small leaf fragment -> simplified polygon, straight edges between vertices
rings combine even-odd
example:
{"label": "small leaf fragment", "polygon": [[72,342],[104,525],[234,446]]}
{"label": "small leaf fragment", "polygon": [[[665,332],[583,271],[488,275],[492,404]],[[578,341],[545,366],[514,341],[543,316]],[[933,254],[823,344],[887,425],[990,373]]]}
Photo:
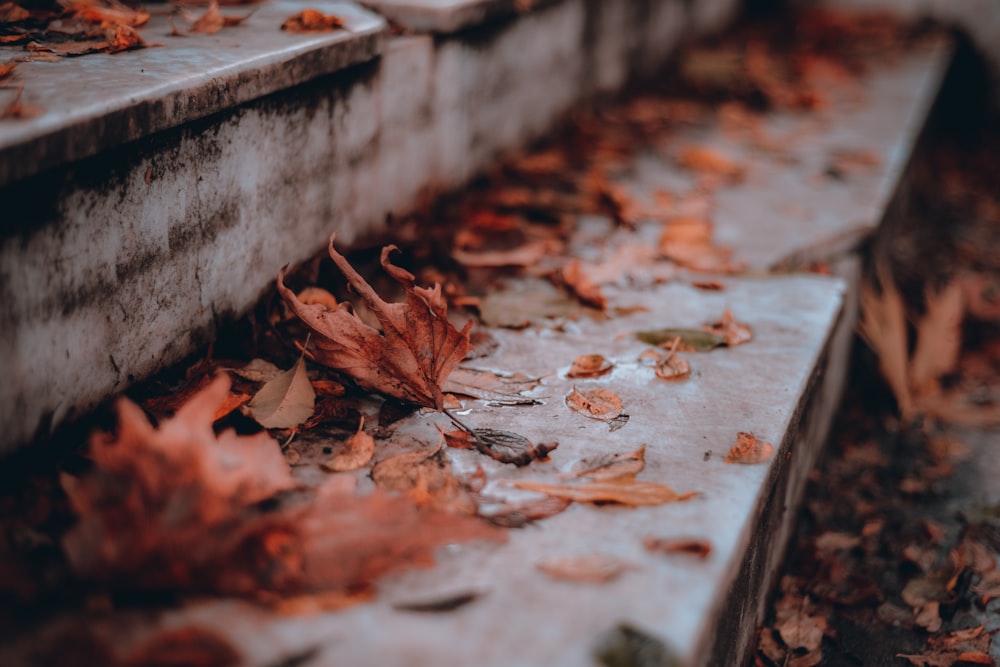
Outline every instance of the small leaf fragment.
{"label": "small leaf fragment", "polygon": [[729,451],[724,459],[726,463],[749,464],[757,464],[766,462],[772,455],[774,448],[772,444],[758,439],[752,432],[738,432],[737,437],[737,442]]}
{"label": "small leaf fragment", "polygon": [[613,362],[608,360],[600,354],[584,354],[576,358],[567,374],[567,377],[576,379],[583,378],[593,378],[602,376],[610,372],[614,366]]}
{"label": "small leaf fragment", "polygon": [[711,554],[712,548],[711,543],[704,539],[682,538],[664,538],[646,537],[642,543],[647,551],[666,554],[684,554],[694,556],[703,560]]}
{"label": "small leaf fragment", "polygon": [[589,418],[608,422],[622,414],[623,410],[622,398],[609,389],[579,390],[575,388],[565,399],[566,405],[571,409]]}
{"label": "small leaf fragment", "polygon": [[483,593],[476,591],[467,591],[429,600],[418,600],[394,603],[393,608],[397,610],[420,613],[446,613],[463,607],[481,597]]}
{"label": "small leaf fragment", "polygon": [[749,325],[735,320],[731,312],[727,309],[718,321],[704,325],[705,331],[722,338],[726,346],[733,347],[748,342],[752,339],[752,331]]}
{"label": "small leaf fragment", "polygon": [[277,429],[292,428],[303,423],[313,415],[315,408],[315,393],[306,373],[304,358],[300,357],[294,367],[282,373],[263,385],[246,407],[250,416],[264,427]]}
{"label": "small leaf fragment", "polygon": [[356,433],[344,441],[343,450],[321,464],[322,468],[331,472],[346,472],[360,469],[369,463],[373,455],[375,443],[373,437],[363,431],[364,417],[362,416]]}
{"label": "small leaf fragment", "polygon": [[586,583],[606,583],[618,578],[623,573],[635,567],[630,564],[616,557],[600,553],[586,555],[551,558],[536,563],[536,568],[553,578],[559,580]]}

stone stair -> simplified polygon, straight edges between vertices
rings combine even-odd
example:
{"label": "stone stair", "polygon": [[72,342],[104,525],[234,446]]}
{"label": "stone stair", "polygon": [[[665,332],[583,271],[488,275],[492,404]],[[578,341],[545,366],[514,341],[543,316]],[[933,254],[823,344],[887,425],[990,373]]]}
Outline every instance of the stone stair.
{"label": "stone stair", "polygon": [[[690,502],[632,509],[576,505],[538,525],[511,532],[507,544],[446,548],[435,567],[381,581],[377,600],[335,613],[288,619],[233,600],[200,602],[178,614],[226,633],[259,665],[315,645],[314,665],[589,665],[613,641],[628,658],[615,664],[743,665],[787,542],[802,491],[842,395],[856,316],[860,266],[856,245],[893,214],[906,189],[906,173],[953,54],[944,38],[926,40],[899,59],[874,64],[856,87],[819,113],[767,113],[753,142],[719,123],[691,125],[661,155],[641,154],[620,186],[651,202],[657,190],[688,191],[695,179],[673,153],[686,145],[708,147],[746,167],[741,179],[715,194],[715,239],[735,248],[749,270],[723,279],[724,291],[700,291],[683,272],[662,283],[614,282],[603,287],[610,305],[631,315],[492,331],[501,351],[475,365],[500,373],[548,374],[532,394],[541,404],[527,408],[496,407],[470,400],[462,409],[478,427],[506,428],[560,445],[545,471],[564,471],[580,456],[647,445],[645,479],[700,494]],[[684,38],[722,27],[737,9],[736,2],[662,2],[371,0],[366,9],[340,1],[307,4],[345,17],[350,32],[293,38],[276,30],[282,18],[308,5],[296,0],[263,4],[244,29],[119,56],[24,64],[25,100],[47,110],[32,121],[0,121],[0,361],[8,379],[0,389],[1,450],[9,452],[194,350],[259,299],[282,265],[313,256],[333,231],[343,246],[385,229],[428,197],[460,187],[511,150],[542,136],[574,105],[657,70]],[[634,331],[714,321],[727,309],[754,328],[753,344],[697,356],[691,380],[665,385],[636,361],[645,348]],[[584,352],[600,353],[618,364],[609,376],[583,383],[614,388],[626,405],[630,421],[618,431],[565,410],[564,397],[582,382],[565,376],[571,361]],[[635,565],[615,581],[593,587],[549,580],[533,567],[542,556],[578,555],[602,552]],[[599,262],[624,243],[648,240],[652,226],[620,229],[611,219],[583,220],[573,242],[588,261]],[[494,495],[518,498],[505,481],[545,477],[535,465],[516,470],[457,449],[448,453],[459,472],[485,467]],[[703,560],[663,557],[642,548],[648,536],[709,538],[713,552]],[[722,461],[738,431],[750,431],[776,447],[766,464],[743,466]],[[393,603],[467,591],[483,597],[448,615],[401,613]],[[417,415],[398,427],[429,438],[445,417]],[[838,171],[843,154],[860,159],[859,170]],[[830,266],[830,276],[800,272],[817,262]],[[409,29],[405,35],[391,35],[386,18]],[[780,144],[781,151],[761,148],[760,136]],[[167,30],[162,16],[148,31]],[[306,466],[321,454],[304,450]]]}

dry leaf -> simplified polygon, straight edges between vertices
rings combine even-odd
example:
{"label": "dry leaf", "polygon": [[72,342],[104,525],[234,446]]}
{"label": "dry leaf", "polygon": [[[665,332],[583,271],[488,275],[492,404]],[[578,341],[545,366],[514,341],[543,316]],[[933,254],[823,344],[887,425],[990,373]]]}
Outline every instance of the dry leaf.
{"label": "dry leaf", "polygon": [[343,472],[357,470],[367,465],[373,456],[375,443],[373,437],[363,431],[364,417],[361,417],[357,432],[344,442],[340,451],[325,462],[321,463],[321,467],[331,472]]}
{"label": "dry leaf", "polygon": [[477,511],[476,502],[457,478],[453,475],[450,461],[440,446],[431,452],[421,451],[406,452],[380,461],[372,469],[371,476],[376,485],[384,490],[407,494],[420,505],[455,514],[474,515]]}
{"label": "dry leaf", "polygon": [[607,300],[601,290],[600,286],[593,283],[583,273],[579,259],[574,258],[560,271],[560,278],[563,284],[584,304],[603,310],[607,307]]}
{"label": "dry leaf", "polygon": [[517,466],[525,466],[536,460],[545,460],[550,452],[558,448],[558,443],[540,443],[536,445],[523,436],[509,431],[484,428],[451,431],[443,433],[446,443],[451,447],[463,449],[476,449],[496,460],[505,463],[511,463]]}
{"label": "dry leaf", "polygon": [[876,265],[876,274],[881,285],[881,292],[877,291],[872,283],[866,281],[862,284],[861,297],[861,316],[858,326],[858,332],[878,357],[880,370],[895,395],[900,412],[906,421],[914,414],[914,403],[909,384],[906,319],[902,298],[884,261],[878,261]]}
{"label": "dry leaf", "polygon": [[674,538],[662,538],[646,537],[642,543],[647,551],[668,554],[684,554],[694,556],[703,560],[711,554],[712,548],[711,544],[708,540],[702,539]]}
{"label": "dry leaf", "polygon": [[608,389],[580,390],[575,388],[565,399],[566,405],[572,410],[590,418],[603,421],[610,421],[622,414],[623,410],[623,404],[621,398],[614,392]]}
{"label": "dry leaf", "polygon": [[73,570],[81,577],[141,588],[207,589],[245,594],[270,585],[266,576],[255,582],[240,577],[255,566],[250,562],[255,545],[273,527],[268,516],[256,509],[258,503],[295,486],[278,446],[266,433],[244,438],[229,430],[217,436],[212,430],[213,414],[229,392],[229,376],[221,375],[179,409],[176,415],[154,430],[139,407],[123,398],[116,405],[120,423],[116,434],[97,433],[90,438],[90,453],[96,469],[80,478],[63,476],[63,486],[79,522],[63,541]]}
{"label": "dry leaf", "polygon": [[278,275],[278,289],[285,301],[312,331],[316,337],[314,354],[316,361],[342,372],[354,379],[361,387],[405,401],[440,410],[444,404],[442,384],[468,351],[471,320],[460,333],[447,319],[447,307],[438,285],[430,289],[415,286],[412,274],[388,262],[388,255],[396,246],[384,247],[381,259],[382,268],[407,289],[406,304],[385,303],[334,247],[332,236],[328,250],[334,262],[381,324],[382,332],[363,323],[353,312],[349,304],[340,303],[334,311],[321,305],[302,304],[283,283],[285,268]]}
{"label": "dry leaf", "polygon": [[550,484],[527,481],[514,481],[514,486],[521,489],[567,499],[576,502],[587,502],[591,503],[610,502],[633,506],[657,505],[688,500],[699,494],[692,492],[679,494],[669,487],[661,484],[649,482],[639,482],[630,477],[619,477],[611,480],[597,481],[581,484]]}
{"label": "dry leaf", "polygon": [[266,360],[257,358],[252,360],[240,369],[226,369],[230,372],[238,376],[251,382],[260,383],[265,383],[270,381],[282,373],[281,369],[271,362]]}
{"label": "dry leaf", "polygon": [[307,305],[322,305],[330,309],[336,309],[338,304],[336,297],[326,289],[314,286],[303,288],[297,295],[297,299],[301,302]]}
{"label": "dry leaf", "polygon": [[469,591],[437,598],[424,600],[417,600],[393,603],[392,607],[397,610],[421,613],[439,613],[450,612],[463,607],[481,597],[483,593],[476,591]]}
{"label": "dry leaf", "polygon": [[555,579],[583,583],[605,583],[616,579],[627,570],[634,569],[634,566],[616,557],[599,553],[588,555],[551,558],[536,563],[536,568]]}
{"label": "dry leaf", "polygon": [[664,224],[658,243],[659,252],[664,257],[683,266],[696,271],[719,273],[737,273],[745,270],[745,264],[732,262],[733,249],[728,247],[716,245],[713,241],[713,224],[704,216],[685,216],[671,219]]}
{"label": "dry leaf", "polygon": [[725,344],[725,338],[720,335],[696,329],[670,328],[640,331],[635,334],[637,339],[648,344],[663,347],[670,347],[677,338],[681,340],[676,350],[687,352],[702,352],[709,351]]}
{"label": "dry leaf", "polygon": [[606,481],[626,476],[635,476],[644,469],[646,445],[642,444],[637,450],[627,453],[611,453],[583,459],[573,466],[572,476],[578,478],[585,477],[595,481]]}
{"label": "dry leaf", "polygon": [[676,353],[681,343],[681,337],[677,336],[665,354],[661,354],[654,350],[646,350],[639,357],[640,363],[650,363],[658,377],[665,380],[672,380],[683,379],[690,376],[691,371],[690,364],[686,359]]}
{"label": "dry leaf", "polygon": [[568,378],[593,378],[602,376],[608,373],[613,369],[614,365],[611,361],[598,354],[586,354],[581,355],[576,358],[567,374]]}
{"label": "dry leaf", "polygon": [[230,27],[238,25],[250,17],[253,12],[240,16],[225,16],[220,10],[217,0],[212,0],[206,10],[200,17],[196,18],[189,29],[191,33],[214,34],[226,27]]}
{"label": "dry leaf", "polygon": [[696,172],[716,174],[735,180],[741,179],[745,172],[744,167],[728,157],[710,148],[699,146],[691,146],[682,151],[678,159],[679,163],[686,168]]}
{"label": "dry leaf", "polygon": [[133,27],[140,27],[148,22],[150,15],[145,11],[134,9],[116,0],[77,0],[65,6],[65,14],[104,26],[125,25]]}
{"label": "dry leaf", "polygon": [[263,385],[246,407],[247,414],[266,428],[280,429],[293,428],[307,421],[315,413],[315,393],[307,375],[304,358],[300,357],[294,367],[282,373]]}
{"label": "dry leaf", "polygon": [[540,499],[519,503],[505,505],[488,513],[479,512],[482,517],[494,525],[506,528],[519,528],[533,522],[559,514],[569,507],[571,500],[551,496],[547,496]]}
{"label": "dry leaf", "polygon": [[748,342],[752,339],[752,331],[749,325],[735,320],[731,312],[727,309],[718,321],[710,323],[704,325],[704,329],[708,332],[714,335],[721,336],[725,342],[726,346],[731,347]]}
{"label": "dry leaf", "polygon": [[938,293],[929,288],[926,292],[926,314],[917,324],[916,344],[909,365],[909,383],[916,400],[937,393],[940,387],[939,378],[957,368],[962,338],[961,332],[964,316],[963,287],[961,280],[953,280]]}
{"label": "dry leaf", "polygon": [[16,67],[21,61],[19,58],[12,58],[4,62],[0,63],[0,81],[1,81],[12,76]]}
{"label": "dry leaf", "polygon": [[763,463],[770,459],[774,449],[772,444],[759,440],[752,432],[738,432],[737,437],[737,442],[729,451],[724,459],[726,463],[749,464],[756,464]]}
{"label": "dry leaf", "polygon": [[41,114],[44,110],[39,107],[24,104],[22,100],[24,86],[23,82],[18,85],[13,98],[6,106],[0,109],[0,119],[22,119],[31,118]]}
{"label": "dry leaf", "polygon": [[326,15],[315,9],[306,9],[285,20],[281,26],[281,30],[293,32],[322,32],[345,28],[344,20],[334,15]]}
{"label": "dry leaf", "polygon": [[776,625],[775,629],[788,647],[794,649],[803,649],[807,651],[813,651],[819,649],[824,635],[827,629],[827,623],[825,618],[818,616],[813,616],[802,614],[794,614],[789,616]]}
{"label": "dry leaf", "polygon": [[521,393],[535,389],[539,383],[539,379],[525,376],[521,374],[499,375],[491,371],[460,367],[453,370],[444,383],[442,389],[448,393],[469,396],[486,401],[488,405],[534,405],[540,402],[536,399],[525,397]]}
{"label": "dry leaf", "polygon": [[545,257],[557,248],[552,241],[547,239],[527,242],[514,248],[503,250],[482,250],[474,251],[456,247],[452,252],[452,257],[463,266],[477,268],[527,267],[536,265]]}

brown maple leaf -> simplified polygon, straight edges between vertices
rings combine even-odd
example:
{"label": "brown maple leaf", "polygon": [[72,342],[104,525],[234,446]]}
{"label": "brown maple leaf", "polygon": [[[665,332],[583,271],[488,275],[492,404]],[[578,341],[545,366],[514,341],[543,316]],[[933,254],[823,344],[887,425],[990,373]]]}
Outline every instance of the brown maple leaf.
{"label": "brown maple leaf", "polygon": [[334,247],[334,237],[330,236],[329,255],[382,326],[381,331],[367,325],[356,316],[349,304],[341,303],[334,310],[320,304],[305,305],[284,284],[285,268],[279,272],[277,287],[286,303],[315,335],[315,361],[349,375],[362,388],[412,403],[441,410],[445,404],[441,386],[449,374],[468,352],[471,321],[460,332],[447,320],[447,305],[437,284],[432,288],[417,287],[413,274],[390,263],[387,257],[396,247],[391,245],[382,249],[381,262],[383,269],[406,289],[406,303],[389,303],[383,300]]}

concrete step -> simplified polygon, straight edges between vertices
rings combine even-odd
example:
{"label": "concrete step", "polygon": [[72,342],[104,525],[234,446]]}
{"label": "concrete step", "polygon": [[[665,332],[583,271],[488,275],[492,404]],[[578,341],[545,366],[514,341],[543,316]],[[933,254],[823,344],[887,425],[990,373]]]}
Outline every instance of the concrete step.
{"label": "concrete step", "polygon": [[[721,175],[693,173],[684,154],[692,148],[726,156],[740,171],[709,190],[717,242],[730,245],[749,269],[738,276],[710,276],[725,286],[720,292],[697,289],[694,276],[659,260],[656,281],[620,274],[602,285],[613,318],[539,319],[524,329],[492,329],[499,350],[466,366],[541,378],[530,406],[504,407],[468,399],[457,412],[472,425],[517,431],[533,441],[560,442],[548,461],[517,469],[466,450],[446,450],[457,473],[485,470],[488,495],[514,500],[539,497],[513,487],[512,481],[551,481],[585,457],[646,447],[646,466],[639,479],[699,494],[686,502],[638,508],[576,504],[558,515],[511,533],[504,545],[463,545],[441,550],[436,568],[403,573],[381,581],[375,600],[337,612],[290,618],[233,600],[198,601],[156,620],[166,626],[193,620],[232,639],[253,664],[265,665],[315,646],[311,665],[591,665],[614,643],[626,661],[602,664],[742,665],[780,562],[806,477],[822,445],[842,391],[855,320],[859,270],[855,244],[892,214],[905,192],[906,170],[952,54],[947,39],[929,39],[893,61],[870,63],[868,74],[849,86],[831,88],[828,108],[813,113],[771,112],[747,126],[725,112],[691,123],[643,151],[616,175],[616,184],[642,205],[655,206],[657,191],[690,192]],[[128,383],[126,368],[142,375],[205,339],[226,309],[237,312],[257,297],[281,264],[313,253],[337,220],[338,239],[347,243],[376,228],[384,213],[413,205],[419,193],[459,184],[493,161],[498,153],[543,133],[559,115],[586,94],[618,87],[636,61],[624,37],[613,48],[587,42],[607,72],[588,71],[577,47],[593,36],[593,12],[615,12],[628,3],[550,3],[488,29],[393,38],[382,42],[381,59],[87,158],[26,177],[3,190],[5,210],[28,211],[38,192],[57,192],[55,213],[43,220],[25,217],[3,237],[4,361],[17,381],[4,386],[4,423],[21,436],[77,392],[96,397]],[[650,347],[635,338],[636,331],[711,322],[727,310],[754,329],[752,342],[691,356],[692,378],[673,384],[655,377],[639,358]],[[629,244],[655,244],[663,221],[638,214],[630,229],[598,215],[581,220],[570,244],[585,263],[596,267]],[[556,582],[535,568],[540,560],[599,553],[629,564],[619,578],[600,584]],[[568,410],[564,399],[576,388],[610,388],[622,398],[629,420],[616,430]],[[420,447],[437,441],[444,415],[418,413],[396,423],[390,446]],[[643,547],[648,538],[706,538],[713,548],[705,559],[663,556]],[[755,466],[723,461],[740,431],[774,444],[773,455]],[[431,600],[473,590],[481,597],[447,614],[421,615],[398,610],[399,602]],[[590,381],[566,377],[570,362],[583,353],[601,354],[616,363],[612,373]],[[305,434],[296,444],[301,481],[317,482],[324,443]],[[832,266],[832,276],[794,272],[816,262]],[[173,165],[163,179],[144,179],[150,165]],[[85,174],[104,166],[95,186]],[[110,371],[93,368],[110,355]]]}
{"label": "concrete step", "polygon": [[[739,5],[735,0],[698,3],[635,0],[546,2],[497,19],[490,11],[457,23],[440,8],[491,4],[417,1],[408,4],[415,26],[436,31],[389,37],[384,19],[349,2],[284,0],[265,4],[241,25],[212,35],[172,37],[167,15],[154,15],[143,34],[163,46],[119,54],[19,64],[15,81],[24,82],[23,103],[44,110],[37,118],[0,121],[0,364],[10,379],[0,390],[0,451],[9,451],[86,412],[100,401],[192,352],[257,301],[281,265],[312,257],[334,230],[345,245],[384,227],[388,219],[409,213],[433,194],[458,188],[506,152],[539,137],[580,100],[620,89],[629,77],[658,70],[682,37],[721,26]],[[278,29],[284,19],[307,6],[344,17],[348,30],[319,36],[286,34]],[[0,47],[2,61],[25,55],[21,47]]]}

